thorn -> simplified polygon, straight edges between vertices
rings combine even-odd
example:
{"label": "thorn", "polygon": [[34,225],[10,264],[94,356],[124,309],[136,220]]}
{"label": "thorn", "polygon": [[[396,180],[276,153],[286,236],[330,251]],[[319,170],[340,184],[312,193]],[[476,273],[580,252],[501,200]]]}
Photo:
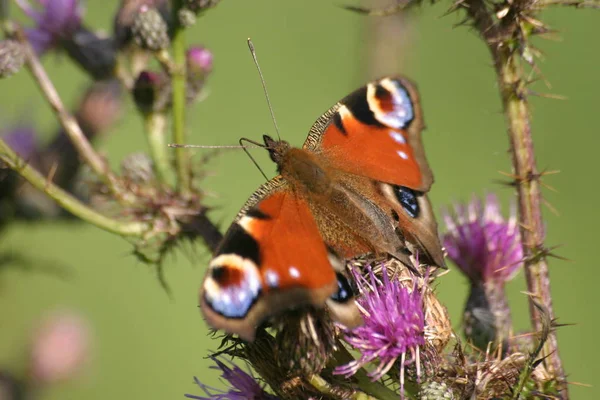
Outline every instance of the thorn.
{"label": "thorn", "polygon": [[560,217],[560,213],[558,211],[550,202],[543,198],[542,199],[543,204],[555,215],[555,216]]}
{"label": "thorn", "polygon": [[356,6],[350,6],[342,5],[341,7],[349,11],[355,12],[361,14],[369,16],[385,17],[395,15],[399,13],[410,6],[418,2],[419,1],[405,0],[399,0],[395,2],[397,3],[381,8],[374,8],[372,9],[364,7]]}
{"label": "thorn", "polygon": [[568,100],[568,97],[563,95],[548,93],[544,93],[538,92],[531,90],[529,90],[529,95],[532,96],[557,100]]}
{"label": "thorn", "polygon": [[47,191],[50,186],[51,185],[52,185],[55,174],[58,168],[58,164],[55,160],[53,163],[47,176],[45,185],[44,190]]}

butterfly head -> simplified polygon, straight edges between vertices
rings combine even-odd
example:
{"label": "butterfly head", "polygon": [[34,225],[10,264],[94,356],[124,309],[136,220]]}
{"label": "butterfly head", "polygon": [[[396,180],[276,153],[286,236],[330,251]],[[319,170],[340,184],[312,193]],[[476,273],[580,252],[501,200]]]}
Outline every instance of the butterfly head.
{"label": "butterfly head", "polygon": [[269,153],[271,159],[279,166],[283,163],[283,160],[286,153],[291,149],[291,145],[287,142],[282,140],[276,140],[267,135],[263,135],[263,139],[265,146]]}

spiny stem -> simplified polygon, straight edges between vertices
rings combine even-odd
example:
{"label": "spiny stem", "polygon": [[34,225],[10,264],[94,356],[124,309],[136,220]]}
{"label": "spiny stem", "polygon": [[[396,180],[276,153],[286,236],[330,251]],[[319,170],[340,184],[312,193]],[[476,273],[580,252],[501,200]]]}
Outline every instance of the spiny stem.
{"label": "spiny stem", "polygon": [[[512,30],[505,24],[517,24],[514,20],[505,18],[502,25],[494,20],[493,11],[487,8],[484,0],[465,0],[465,8],[475,27],[488,46],[493,59],[507,124],[514,175],[521,177],[538,176],[530,124],[530,113],[527,101],[526,81],[522,67],[508,45],[508,40],[503,36]],[[519,208],[519,217],[525,257],[525,273],[528,291],[534,295],[530,299],[530,316],[534,329],[539,332],[543,329],[541,317],[533,301],[541,302],[550,319],[554,319],[548,269],[545,257],[532,257],[544,244],[544,227],[541,211],[541,195],[539,179],[521,179],[517,189]],[[556,334],[552,332],[545,343],[542,353],[546,367],[561,386],[560,391],[561,399],[565,400],[569,398],[562,362],[559,355]]]}
{"label": "spiny stem", "polygon": [[26,66],[46,99],[54,111],[65,131],[81,157],[91,168],[114,195],[117,200],[127,203],[131,203],[135,200],[133,195],[124,190],[115,175],[110,171],[109,167],[105,161],[94,149],[84,134],[81,128],[74,117],[70,114],[64,106],[56,89],[22,31],[17,29],[15,33],[17,38],[23,46],[26,60]]}
{"label": "spiny stem", "polygon": [[[541,191],[539,179],[523,179],[517,187],[521,233],[523,242],[525,259],[525,274],[529,293],[533,295],[530,299],[530,316],[535,330],[540,332],[544,329],[542,317],[535,301],[540,302],[548,314],[550,319],[554,319],[548,265],[544,257],[534,257],[536,251],[544,246],[545,233],[541,210]],[[506,117],[509,129],[514,174],[521,177],[538,175],[531,131],[529,106],[527,100],[522,68],[508,49],[494,46],[493,54]],[[544,346],[541,354],[549,371],[560,382],[562,399],[568,399],[568,394],[564,372],[558,350],[558,345],[555,332],[551,332]]]}
{"label": "spiny stem", "polygon": [[51,182],[16,154],[4,141],[0,139],[0,158],[6,165],[24,178],[36,188],[45,193],[52,198],[61,206],[69,212],[87,222],[107,231],[123,236],[136,236],[140,237],[151,230],[151,225],[139,222],[122,222],[105,216],[88,207],[74,197]]}
{"label": "spiny stem", "polygon": [[584,0],[545,0],[540,3],[535,5],[541,9],[547,6],[556,6],[554,5],[563,6],[568,6],[578,8],[587,8],[600,9],[600,1],[596,0],[592,0],[588,1]]}
{"label": "spiny stem", "polygon": [[[178,22],[178,15],[182,5],[182,0],[175,0],[173,6],[173,19],[175,23],[174,33],[172,41],[172,48],[174,69],[172,77],[172,94],[173,128],[173,142],[182,144],[187,143],[185,132],[186,81],[186,66],[185,29]],[[189,155],[188,149],[178,147],[175,151],[175,158],[178,182],[178,189],[182,195],[189,195],[191,191],[191,173]]]}
{"label": "spiny stem", "polygon": [[160,182],[165,183],[168,176],[170,168],[169,161],[168,148],[165,135],[166,133],[166,116],[162,113],[151,113],[145,117],[146,133],[151,156],[154,164],[154,169],[158,179]]}

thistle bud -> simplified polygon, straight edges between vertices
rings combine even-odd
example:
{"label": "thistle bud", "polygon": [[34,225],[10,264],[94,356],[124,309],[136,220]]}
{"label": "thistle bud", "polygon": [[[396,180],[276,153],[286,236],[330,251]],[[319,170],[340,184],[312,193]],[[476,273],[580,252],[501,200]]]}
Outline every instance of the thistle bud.
{"label": "thistle bud", "polygon": [[289,313],[281,318],[279,331],[276,337],[276,361],[281,369],[293,375],[309,376],[320,373],[325,366],[335,349],[336,334],[334,325],[325,311],[321,310],[311,309],[307,310],[300,310],[296,313]]}
{"label": "thistle bud", "polygon": [[169,46],[168,28],[167,24],[157,9],[145,5],[140,8],[139,12],[134,18],[132,26],[132,34],[135,41],[141,48],[153,51],[163,50]]}
{"label": "thistle bud", "polygon": [[9,40],[0,41],[0,78],[8,77],[18,72],[22,67],[25,61],[24,52],[21,44],[16,41],[8,39]]}
{"label": "thistle bud", "polygon": [[452,400],[456,399],[452,390],[445,382],[430,381],[425,383],[421,386],[420,393],[420,400],[442,400],[446,399],[448,400]]}
{"label": "thistle bud", "polygon": [[165,74],[149,71],[142,71],[138,76],[133,86],[132,94],[137,107],[144,114],[162,111],[169,107],[171,98],[170,84],[169,79]]}
{"label": "thistle bud", "polygon": [[178,16],[179,22],[182,26],[186,27],[190,27],[194,25],[195,25],[196,21],[197,21],[196,14],[192,11],[186,8],[183,8],[179,10]]}
{"label": "thistle bud", "polygon": [[184,7],[197,14],[208,9],[216,6],[221,0],[184,0]]}
{"label": "thistle bud", "polygon": [[134,183],[139,184],[152,181],[155,177],[154,172],[154,164],[152,159],[145,153],[134,153],[129,155],[122,161],[121,170],[124,177]]}
{"label": "thistle bud", "polygon": [[187,102],[191,103],[197,99],[202,91],[207,77],[212,70],[213,64],[213,55],[209,50],[201,46],[193,46],[188,49],[186,56],[186,63],[187,75],[186,79],[187,83],[186,88],[186,94]]}

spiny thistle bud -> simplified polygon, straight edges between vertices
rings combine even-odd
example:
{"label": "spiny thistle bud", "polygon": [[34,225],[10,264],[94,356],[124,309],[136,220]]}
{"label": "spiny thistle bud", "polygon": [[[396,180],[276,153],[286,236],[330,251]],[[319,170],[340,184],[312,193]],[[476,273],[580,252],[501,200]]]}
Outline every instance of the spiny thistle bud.
{"label": "spiny thistle bud", "polygon": [[201,93],[207,77],[212,70],[213,66],[213,55],[209,50],[201,46],[191,46],[186,53],[186,70],[187,74],[186,97],[188,104],[193,102]]}
{"label": "spiny thistle bud", "polygon": [[0,41],[0,78],[8,77],[18,72],[22,67],[25,61],[24,51],[21,44],[14,40],[9,39]]}
{"label": "spiny thistle bud", "polygon": [[132,94],[137,107],[144,114],[163,111],[167,109],[170,105],[171,97],[171,87],[169,79],[164,73],[160,73],[149,71],[142,71],[138,76],[135,82],[132,90]]}
{"label": "spiny thistle bud", "polygon": [[334,325],[324,310],[310,309],[289,313],[282,317],[279,323],[279,330],[276,337],[277,342],[275,351],[276,361],[279,367],[293,376],[297,375],[306,376],[320,373],[325,366],[335,348],[336,333]]}
{"label": "spiny thistle bud", "polygon": [[165,49],[169,46],[168,28],[167,24],[157,9],[145,5],[140,8],[139,12],[134,18],[132,26],[132,34],[136,43],[142,48],[152,51],[157,51]]}
{"label": "spiny thistle bud", "polygon": [[204,384],[197,377],[193,378],[195,382],[204,393],[208,397],[186,394],[185,397],[198,400],[239,399],[276,400],[279,398],[265,391],[263,387],[259,384],[253,376],[247,373],[233,363],[229,362],[229,365],[214,356],[212,360],[217,365],[210,368],[221,371],[221,377],[228,382],[231,387],[226,391],[214,388]]}
{"label": "spiny thistle bud", "polygon": [[152,181],[155,177],[154,174],[154,167],[152,159],[146,153],[133,153],[124,158],[121,165],[121,171],[124,177],[134,183],[140,184]]}
{"label": "spiny thistle bud", "polygon": [[184,7],[197,14],[203,11],[216,6],[221,0],[184,0]]}
{"label": "spiny thistle bud", "polygon": [[430,381],[421,385],[420,392],[420,400],[438,400],[442,399],[452,400],[456,399],[453,392],[451,388],[449,388],[445,382]]}
{"label": "spiny thistle bud", "polygon": [[211,52],[204,47],[200,46],[193,46],[188,49],[186,54],[187,68],[188,73],[191,74],[205,76],[212,71],[213,63],[213,56]]}
{"label": "spiny thistle bud", "polygon": [[179,11],[178,16],[179,22],[182,26],[186,27],[190,27],[194,25],[195,25],[196,21],[197,21],[196,14],[192,11],[186,8],[181,8]]}

